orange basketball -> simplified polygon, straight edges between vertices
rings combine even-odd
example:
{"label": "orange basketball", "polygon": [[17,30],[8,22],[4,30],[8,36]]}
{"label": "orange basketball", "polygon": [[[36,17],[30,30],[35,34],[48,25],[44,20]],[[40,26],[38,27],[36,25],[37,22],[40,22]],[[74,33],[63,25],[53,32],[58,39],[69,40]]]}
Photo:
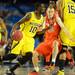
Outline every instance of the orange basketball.
{"label": "orange basketball", "polygon": [[39,75],[38,72],[31,72],[29,73],[27,74],[29,75]]}
{"label": "orange basketball", "polygon": [[20,41],[23,37],[23,35],[21,31],[19,30],[17,30],[13,33],[12,38],[12,39],[16,41]]}

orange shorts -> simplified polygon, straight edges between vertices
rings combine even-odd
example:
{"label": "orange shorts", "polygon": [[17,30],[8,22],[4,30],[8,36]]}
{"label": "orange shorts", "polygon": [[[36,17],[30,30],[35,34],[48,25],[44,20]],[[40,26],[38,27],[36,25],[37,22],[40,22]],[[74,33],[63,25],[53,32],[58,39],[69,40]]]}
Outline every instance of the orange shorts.
{"label": "orange shorts", "polygon": [[[42,55],[46,58],[47,56],[48,61],[50,59],[53,51],[53,41],[55,40],[51,40],[49,41],[45,41],[39,44],[35,50],[41,55]],[[59,52],[62,48],[61,42],[57,40],[59,44],[58,46],[59,50]]]}

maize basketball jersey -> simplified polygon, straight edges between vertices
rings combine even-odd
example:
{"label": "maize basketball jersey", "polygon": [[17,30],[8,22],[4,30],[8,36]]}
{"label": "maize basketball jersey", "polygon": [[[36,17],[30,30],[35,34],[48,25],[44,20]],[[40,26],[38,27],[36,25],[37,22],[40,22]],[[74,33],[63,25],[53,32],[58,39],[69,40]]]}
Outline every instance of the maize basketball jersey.
{"label": "maize basketball jersey", "polygon": [[[74,38],[75,40],[75,2],[71,0],[61,0],[61,9],[62,13],[60,13],[64,15],[61,17],[63,17],[63,21],[65,26],[72,35]],[[69,34],[66,35],[61,29],[60,36],[62,41],[64,45],[75,46],[75,42],[71,41],[67,35]]]}
{"label": "maize basketball jersey", "polygon": [[[25,34],[31,37],[34,37],[37,31],[38,24],[39,25],[43,25],[44,18],[41,14],[41,18],[39,19],[37,19],[34,12],[31,12],[31,19],[30,20],[26,22],[21,25],[21,30],[22,28]],[[23,29],[23,28],[24,28],[25,29]]]}

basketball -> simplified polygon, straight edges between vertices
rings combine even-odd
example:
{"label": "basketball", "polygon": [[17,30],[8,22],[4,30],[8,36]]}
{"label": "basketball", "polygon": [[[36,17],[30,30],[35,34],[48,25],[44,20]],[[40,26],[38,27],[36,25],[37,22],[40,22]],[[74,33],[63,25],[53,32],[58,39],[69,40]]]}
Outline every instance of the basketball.
{"label": "basketball", "polygon": [[27,74],[29,75],[39,75],[38,72],[31,72],[29,73]]}
{"label": "basketball", "polygon": [[21,31],[20,30],[16,30],[12,35],[12,39],[16,41],[20,41],[23,37],[23,35]]}

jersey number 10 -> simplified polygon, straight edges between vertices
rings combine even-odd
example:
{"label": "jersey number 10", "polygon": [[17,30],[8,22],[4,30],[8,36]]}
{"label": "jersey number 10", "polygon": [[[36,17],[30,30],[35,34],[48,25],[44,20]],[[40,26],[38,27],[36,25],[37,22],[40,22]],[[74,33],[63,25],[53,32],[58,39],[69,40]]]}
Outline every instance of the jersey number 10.
{"label": "jersey number 10", "polygon": [[37,27],[31,26],[30,32],[35,33],[37,29]]}

